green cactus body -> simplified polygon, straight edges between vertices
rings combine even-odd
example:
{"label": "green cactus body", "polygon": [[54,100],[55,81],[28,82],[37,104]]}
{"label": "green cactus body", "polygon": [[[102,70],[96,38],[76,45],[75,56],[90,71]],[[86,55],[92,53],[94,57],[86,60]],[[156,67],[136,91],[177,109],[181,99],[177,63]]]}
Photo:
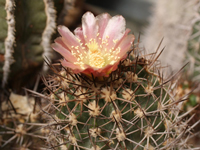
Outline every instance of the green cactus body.
{"label": "green cactus body", "polygon": [[[0,38],[0,42],[1,40],[0,45],[0,53],[2,56],[5,52],[4,45],[4,41],[7,35],[7,25],[5,17],[6,19],[6,10],[4,9],[5,5],[5,0],[1,0],[0,3],[0,8],[1,6],[0,11],[1,11],[0,14],[0,19],[1,23],[0,30],[1,31]],[[1,64],[0,69],[2,69],[3,65],[4,64]],[[1,72],[3,71],[1,70],[0,70]]]}
{"label": "green cactus body", "polygon": [[[45,27],[46,23],[46,15],[44,11],[44,5],[43,1],[39,0],[38,1],[30,0],[28,1],[17,1],[16,6],[15,16],[16,20],[16,44],[15,51],[14,55],[17,60],[15,61],[19,62],[19,63],[15,65],[19,65],[23,67],[21,68],[28,68],[30,63],[31,64],[35,64],[35,66],[37,66],[43,62],[42,54],[43,50],[42,46],[40,45],[42,36],[42,33]],[[18,67],[14,65],[13,64],[13,69],[15,69],[19,72],[19,66]],[[17,57],[17,55],[19,55],[22,57]]]}
{"label": "green cactus body", "polygon": [[[14,48],[14,53],[13,55],[16,62],[12,64],[11,69],[11,74],[9,75],[19,78],[22,76],[26,76],[27,74],[31,75],[33,72],[30,70],[39,70],[41,67],[43,63],[43,56],[42,58],[43,48],[41,44],[40,44],[42,40],[42,35],[44,28],[45,30],[46,22],[46,15],[44,9],[44,5],[43,1],[39,0],[37,1],[32,0],[28,1],[17,1],[16,4],[15,16],[16,22],[16,45]],[[14,71],[17,74],[13,74]]]}
{"label": "green cactus body", "polygon": [[[1,23],[0,27],[1,31],[0,40],[0,48],[1,46],[0,55],[0,78],[4,87],[8,80],[17,81],[15,84],[19,86],[25,85],[29,81],[31,76],[34,77],[35,75],[34,73],[41,71],[44,62],[43,59],[43,54],[50,59],[52,51],[50,47],[51,39],[52,35],[55,31],[56,25],[56,11],[54,7],[54,1],[52,0],[5,0],[1,0],[0,4],[1,10]],[[60,1],[55,1],[55,3],[59,3],[61,5]],[[27,80],[24,79],[28,76]]]}
{"label": "green cactus body", "polygon": [[68,69],[62,68],[60,72],[54,68],[53,70],[56,75],[47,81],[45,83],[50,94],[44,98],[50,102],[43,110],[52,116],[49,116],[49,124],[52,124],[50,133],[48,139],[52,147],[60,147],[60,149],[76,149],[80,150],[84,149],[88,150],[127,149],[155,149],[180,148],[178,142],[185,134],[186,127],[182,123],[182,117],[179,116],[178,102],[181,101],[174,98],[174,94],[171,89],[172,84],[170,80],[166,85],[161,77],[150,71],[152,66],[153,60],[133,58],[132,56],[121,63],[116,71],[112,72],[108,78],[92,78],[94,77],[80,74],[75,74]]}
{"label": "green cactus body", "polygon": [[[6,10],[4,9],[5,5],[5,0],[1,0],[0,3],[0,8],[1,6],[0,12],[1,10],[0,16],[1,14],[0,19],[1,23],[0,30],[1,32],[0,37],[1,41],[0,46],[0,53],[1,55],[5,53],[4,44],[4,39],[6,38],[7,34],[7,25],[5,17],[6,19]],[[1,64],[1,68],[0,69],[2,69],[3,65],[4,64]],[[1,71],[2,73],[2,70]]]}

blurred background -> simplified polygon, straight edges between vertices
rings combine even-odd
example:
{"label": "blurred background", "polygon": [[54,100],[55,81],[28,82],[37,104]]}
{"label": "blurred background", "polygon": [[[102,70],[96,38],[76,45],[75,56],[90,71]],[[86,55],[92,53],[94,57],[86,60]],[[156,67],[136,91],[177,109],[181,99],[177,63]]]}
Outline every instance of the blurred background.
{"label": "blurred background", "polygon": [[125,17],[126,19],[128,29],[129,28],[131,28],[134,33],[142,32],[144,27],[146,26],[149,21],[148,19],[152,13],[152,11],[154,3],[155,0],[112,0],[107,1],[105,0],[97,1],[99,0],[86,0],[86,4],[88,8],[97,13],[101,13],[106,12],[110,13],[113,16],[119,14]]}

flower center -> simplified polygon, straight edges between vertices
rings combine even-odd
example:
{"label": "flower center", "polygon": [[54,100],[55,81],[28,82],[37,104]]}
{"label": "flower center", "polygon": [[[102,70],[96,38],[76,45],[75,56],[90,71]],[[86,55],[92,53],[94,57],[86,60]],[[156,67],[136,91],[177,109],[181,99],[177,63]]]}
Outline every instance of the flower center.
{"label": "flower center", "polygon": [[90,66],[98,68],[100,68],[104,66],[105,62],[104,57],[103,59],[102,54],[100,50],[99,51],[99,46],[97,42],[94,40],[91,41],[91,42],[87,44],[88,50],[89,48],[89,54],[88,52],[89,58],[89,62]]}

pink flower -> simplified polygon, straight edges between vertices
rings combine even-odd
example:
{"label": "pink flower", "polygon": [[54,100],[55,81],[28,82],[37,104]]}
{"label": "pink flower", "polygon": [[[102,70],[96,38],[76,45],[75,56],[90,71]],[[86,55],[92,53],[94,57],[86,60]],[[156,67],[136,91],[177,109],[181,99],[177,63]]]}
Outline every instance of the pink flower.
{"label": "pink flower", "polygon": [[64,67],[67,67],[72,69],[74,73],[83,73],[89,75],[93,74],[94,77],[107,76],[113,71],[117,69],[119,62],[127,57],[127,52],[130,48],[135,38],[133,34],[128,34],[130,31],[130,29],[125,29],[125,19],[121,16],[116,16],[112,17],[106,13],[101,14],[95,17],[91,12],[86,12],[82,18],[82,27],[79,27],[74,30],[74,35],[66,26],[58,26],[58,30],[61,36],[56,39],[52,46],[53,49],[61,54],[65,59],[60,61]]}

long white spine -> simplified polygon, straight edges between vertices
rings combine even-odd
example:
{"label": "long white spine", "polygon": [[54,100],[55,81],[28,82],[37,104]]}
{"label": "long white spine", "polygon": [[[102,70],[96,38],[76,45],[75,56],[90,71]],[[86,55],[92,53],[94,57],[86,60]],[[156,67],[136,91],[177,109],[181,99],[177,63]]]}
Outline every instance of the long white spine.
{"label": "long white spine", "polygon": [[[51,37],[54,32],[55,32],[56,26],[56,9],[55,11],[53,0],[43,0],[45,5],[45,12],[47,17],[46,26],[42,35],[42,40],[41,44],[44,50],[43,55],[43,57],[45,57],[49,58],[49,62],[51,59],[50,59],[52,56],[52,49],[50,45],[51,43]],[[44,62],[43,66],[43,70],[44,72],[48,70],[48,68]]]}
{"label": "long white spine", "polygon": [[6,0],[5,10],[6,10],[7,15],[6,20],[7,18],[8,29],[7,36],[4,43],[5,47],[5,54],[4,56],[5,60],[3,68],[3,77],[2,86],[4,87],[8,79],[8,78],[10,71],[10,67],[14,60],[12,55],[14,51],[15,37],[15,15],[14,17],[15,4],[14,0]]}

